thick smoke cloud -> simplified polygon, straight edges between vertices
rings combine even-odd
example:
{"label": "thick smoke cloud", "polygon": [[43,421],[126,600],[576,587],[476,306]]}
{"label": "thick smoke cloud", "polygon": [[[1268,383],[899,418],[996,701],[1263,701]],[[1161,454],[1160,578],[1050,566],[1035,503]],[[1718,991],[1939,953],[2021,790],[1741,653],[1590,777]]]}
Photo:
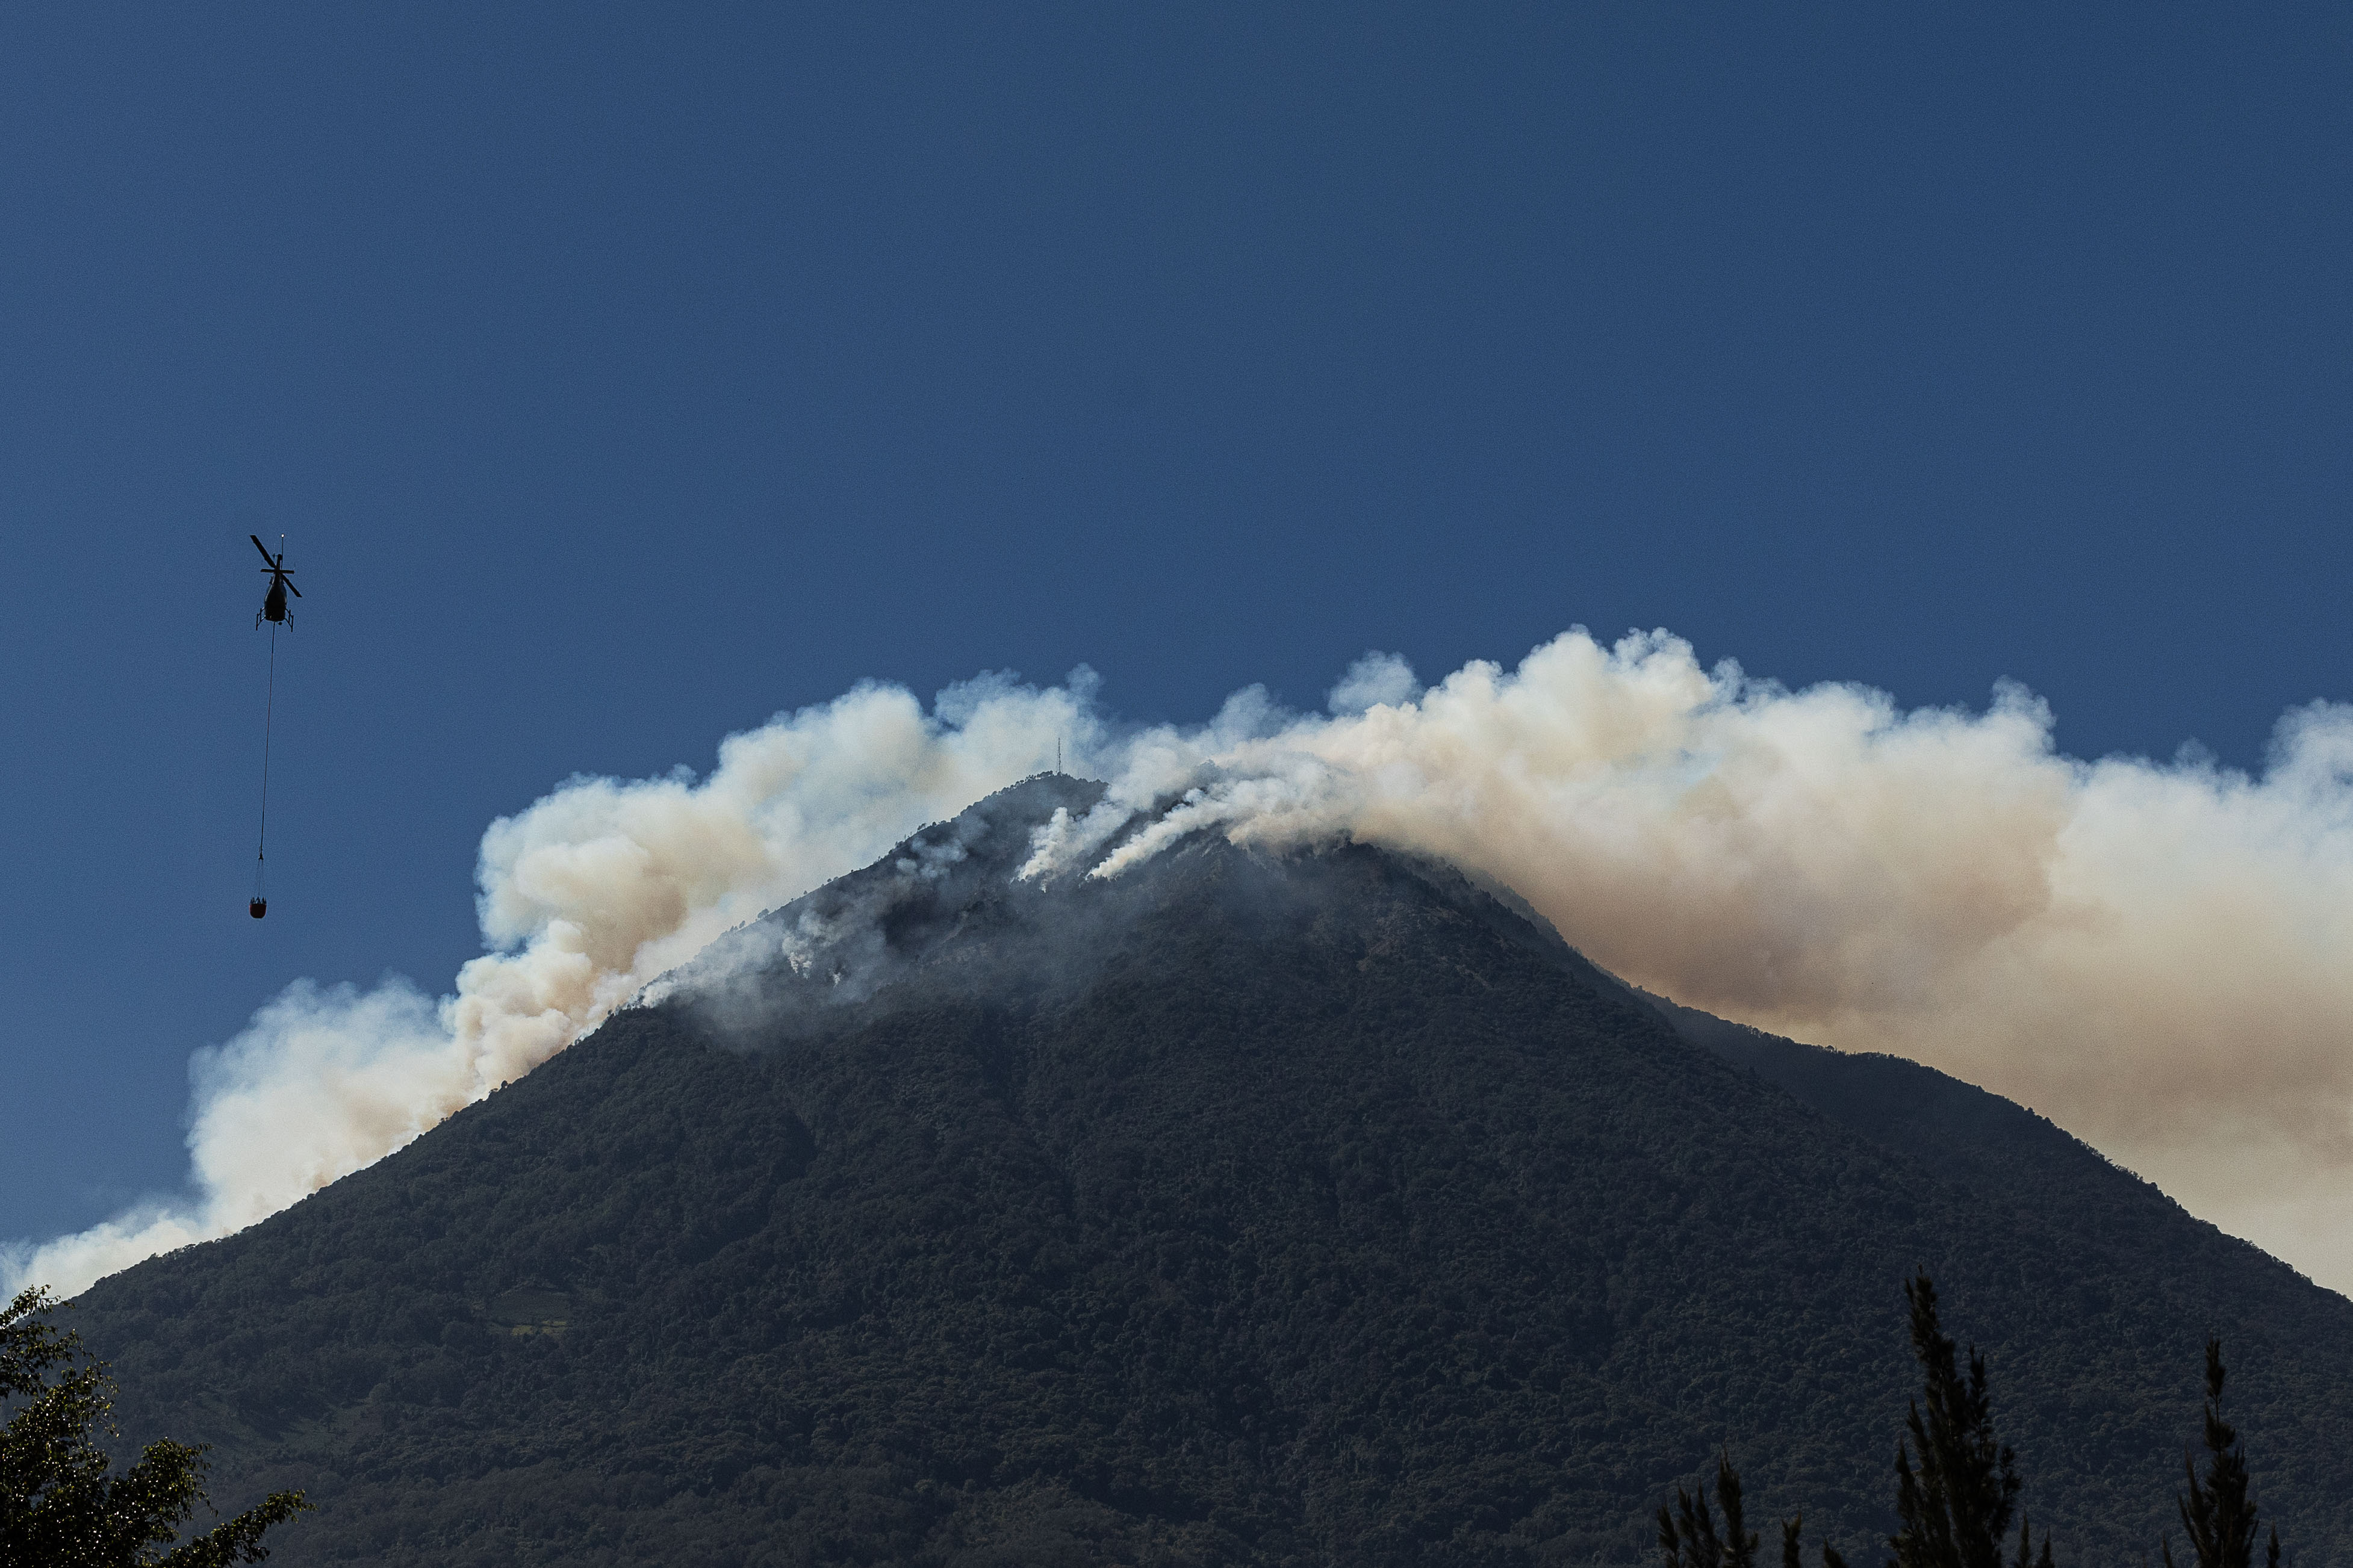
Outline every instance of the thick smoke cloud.
{"label": "thick smoke cloud", "polygon": [[[2036,1107],[2211,1218],[2340,1287],[2353,1287],[2353,707],[2315,703],[2283,719],[2264,775],[2255,779],[2201,762],[2072,761],[2053,752],[2047,709],[2021,689],[2003,688],[1988,711],[1898,710],[1885,694],[1843,684],[1792,691],[1696,662],[1688,646],[1660,632],[1605,647],[1575,632],[1535,650],[1514,673],[1475,662],[1426,692],[1364,704],[1377,689],[1413,691],[1395,660],[1364,660],[1333,693],[1334,718],[1267,722],[1254,737],[1161,731],[1134,739],[1103,806],[1042,836],[1033,871],[1082,866],[1107,877],[1193,830],[1278,846],[1345,834],[1442,858],[1511,886],[1604,966],[1675,1000],[1813,1043],[1909,1056]],[[1134,812],[1177,801],[1107,857],[1093,854]]]}
{"label": "thick smoke cloud", "polygon": [[906,690],[871,684],[722,742],[717,769],[700,782],[684,771],[649,781],[576,776],[519,815],[493,821],[482,838],[477,872],[480,921],[490,952],[461,967],[452,994],[432,1002],[404,979],[366,991],[298,982],[259,1013],[243,1034],[192,1060],[191,1197],[145,1204],[77,1236],[0,1251],[0,1291],[42,1281],[68,1293],[160,1251],[232,1233],[396,1150],[446,1117],[543,1062],[728,928],[873,859],[915,829],[1053,762],[1058,740],[1082,750],[1100,743],[1092,672],[1081,669],[1062,687],[1041,690],[988,676],[943,691],[928,714]]}
{"label": "thick smoke cloud", "polygon": [[1060,737],[1077,771],[1111,781],[1103,806],[1039,833],[1029,873],[1114,876],[1189,831],[1280,847],[1348,836],[1445,858],[1512,887],[1601,964],[1674,999],[1818,1044],[1899,1052],[2033,1105],[2213,1219],[2340,1288],[2353,1287],[2353,708],[2317,704],[2287,715],[2260,778],[2196,762],[2072,761],[2053,752],[2049,712],[2023,689],[2003,689],[1987,711],[1900,710],[1885,694],[1842,684],[1790,691],[1696,659],[1663,632],[1602,647],[1578,630],[1537,649],[1514,671],[1474,662],[1425,691],[1396,657],[1367,655],[1333,689],[1326,715],[1287,714],[1255,689],[1235,695],[1207,726],[1118,731],[1097,714],[1090,679],[1043,690],[986,679],[945,692],[928,715],[902,690],[871,687],[728,740],[709,779],[575,780],[486,833],[479,874],[487,954],[437,1004],[399,984],[364,993],[295,986],[195,1068],[195,1203],[137,1213],[24,1256],[13,1273],[72,1288],[159,1248],[237,1228],[376,1158],[553,1053],[726,928],[877,856],[913,829],[1050,763]]}

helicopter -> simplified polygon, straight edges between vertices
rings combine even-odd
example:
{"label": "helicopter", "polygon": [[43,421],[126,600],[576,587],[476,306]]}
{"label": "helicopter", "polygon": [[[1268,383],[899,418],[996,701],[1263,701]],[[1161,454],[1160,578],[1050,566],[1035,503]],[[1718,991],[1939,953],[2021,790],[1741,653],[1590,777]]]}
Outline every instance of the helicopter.
{"label": "helicopter", "polygon": [[263,605],[257,615],[255,626],[258,630],[265,619],[275,624],[288,624],[290,620],[286,596],[290,592],[297,598],[302,596],[290,582],[290,571],[282,566],[283,551],[273,556],[256,535],[248,534],[269,565],[266,569],[272,578]]}

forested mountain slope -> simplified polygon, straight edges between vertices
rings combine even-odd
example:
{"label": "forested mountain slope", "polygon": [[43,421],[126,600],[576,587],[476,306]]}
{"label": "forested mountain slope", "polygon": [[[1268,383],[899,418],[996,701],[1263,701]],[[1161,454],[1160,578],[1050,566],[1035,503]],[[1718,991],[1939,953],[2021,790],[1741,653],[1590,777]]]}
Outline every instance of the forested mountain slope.
{"label": "forested mountain slope", "polygon": [[273,1486],[305,1485],[320,1509],[278,1533],[280,1563],[1514,1563],[1648,1561],[1646,1513],[1728,1444],[1757,1512],[1798,1510],[1851,1548],[1883,1528],[1906,1391],[1900,1281],[1916,1265],[1936,1274],[1952,1329],[1989,1350],[1999,1413],[2065,1562],[2153,1553],[2196,1414],[2202,1335],[2222,1332],[2260,1492],[2301,1563],[2353,1559],[2353,1306],[2182,1212],[2027,1112],[1915,1068],[1740,1035],[1695,1045],[1646,1002],[1461,879],[1364,847],[1277,858],[1196,838],[1111,881],[1016,884],[1030,826],[1088,786],[1037,779],[727,939],[671,989],[392,1157],[237,1237],[157,1259],[93,1287],[73,1317],[122,1379],[127,1432],[213,1440],[224,1506]]}

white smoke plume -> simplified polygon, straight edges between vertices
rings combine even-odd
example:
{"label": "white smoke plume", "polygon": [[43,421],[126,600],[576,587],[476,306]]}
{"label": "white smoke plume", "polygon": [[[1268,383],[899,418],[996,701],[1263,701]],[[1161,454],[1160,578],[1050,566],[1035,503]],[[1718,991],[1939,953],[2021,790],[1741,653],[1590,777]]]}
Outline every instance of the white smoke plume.
{"label": "white smoke plume", "polygon": [[25,1254],[3,1273],[73,1288],[160,1248],[235,1229],[373,1160],[555,1051],[723,930],[874,857],[915,828],[1049,763],[1061,736],[1078,771],[1111,781],[1103,806],[1041,831],[1029,871],[1113,875],[1197,829],[1277,847],[1347,837],[1440,857],[1512,887],[1599,963],[1675,1000],[1819,1044],[1899,1052],[2034,1106],[2211,1218],[2340,1289],[2353,1287],[2353,707],[2316,704],[2287,715],[2260,778],[2196,762],[2075,761],[2055,753],[2049,711],[2023,689],[2001,689],[1989,710],[1899,710],[1884,693],[1836,683],[1792,692],[1725,665],[1710,671],[1664,632],[1600,646],[1580,629],[1535,650],[1514,672],[1478,661],[1424,691],[1402,658],[1367,655],[1332,690],[1328,717],[1284,713],[1256,689],[1236,694],[1207,726],[1120,731],[1098,715],[1090,677],[1042,690],[987,678],[945,692],[929,715],[905,691],[871,686],[729,740],[707,781],[575,779],[484,836],[480,876],[487,954],[437,1005],[397,984],[366,993],[292,987],[226,1048],[198,1058],[192,1148],[199,1201],[143,1211]]}
{"label": "white smoke plume", "polygon": [[[1113,876],[1184,834],[1214,827],[1238,841],[1285,846],[1344,836],[1435,855],[1513,888],[1604,967],[1678,1001],[1816,1044],[1905,1055],[2035,1107],[2211,1218],[2341,1289],[2353,1288],[2353,706],[2316,703],[2285,716],[2260,779],[2197,760],[2076,762],[2055,753],[2048,709],[2021,688],[2002,687],[1989,711],[1899,710],[1883,692],[1831,683],[1793,692],[1726,666],[1703,670],[1687,645],[1663,633],[1632,636],[1606,649],[1579,630],[1536,649],[1514,673],[1478,661],[1420,693],[1398,660],[1368,655],[1333,692],[1334,717],[1270,721],[1241,701],[1199,734],[1164,730],[1134,738],[1103,805],[1043,834],[1029,872],[1077,868]],[[1092,857],[1139,810],[1176,802],[1101,860]]]}
{"label": "white smoke plume", "polygon": [[225,1047],[199,1051],[192,1062],[191,1198],[151,1202],[73,1237],[0,1249],[0,1295],[39,1282],[68,1293],[158,1252],[232,1233],[375,1161],[569,1045],[655,978],[733,926],[874,858],[925,823],[952,816],[976,798],[1051,764],[1058,740],[1083,750],[1100,743],[1092,672],[1081,668],[1060,688],[1039,689],[987,675],[941,692],[930,713],[905,689],[872,684],[723,742],[716,769],[700,783],[684,770],[648,781],[575,776],[519,815],[492,822],[480,843],[478,910],[489,952],[460,968],[453,994],[432,1002],[402,979],[366,991],[296,982]]}

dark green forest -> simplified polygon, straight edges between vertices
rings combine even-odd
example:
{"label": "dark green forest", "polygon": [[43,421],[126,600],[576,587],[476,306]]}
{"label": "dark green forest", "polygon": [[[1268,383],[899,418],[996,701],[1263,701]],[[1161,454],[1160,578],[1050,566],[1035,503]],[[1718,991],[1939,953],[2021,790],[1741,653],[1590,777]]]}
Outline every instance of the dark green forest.
{"label": "dark green forest", "polygon": [[[1817,1052],[1654,1006],[1461,879],[1362,847],[1281,858],[1193,840],[1113,883],[1016,888],[1007,875],[1031,823],[1084,786],[1040,779],[927,834],[963,858],[902,854],[735,934],[682,983],[385,1161],[239,1236],[156,1259],[93,1287],[69,1318],[121,1379],[124,1434],[211,1442],[223,1507],[299,1486],[316,1508],[271,1534],[282,1564],[1535,1564],[1654,1561],[1657,1502],[1731,1457],[1757,1517],[1796,1512],[1857,1563],[1892,1530],[1894,1443],[1914,1387],[1901,1282],[1926,1268],[2000,1372],[1998,1416],[2027,1478],[2021,1502],[2066,1563],[2138,1559],[2168,1526],[2210,1331],[2232,1344],[2232,1403],[2265,1510],[2303,1563],[2353,1559],[2353,1305],[2199,1221],[2041,1119],[1910,1064]],[[835,943],[814,965],[781,943],[814,910]]]}

